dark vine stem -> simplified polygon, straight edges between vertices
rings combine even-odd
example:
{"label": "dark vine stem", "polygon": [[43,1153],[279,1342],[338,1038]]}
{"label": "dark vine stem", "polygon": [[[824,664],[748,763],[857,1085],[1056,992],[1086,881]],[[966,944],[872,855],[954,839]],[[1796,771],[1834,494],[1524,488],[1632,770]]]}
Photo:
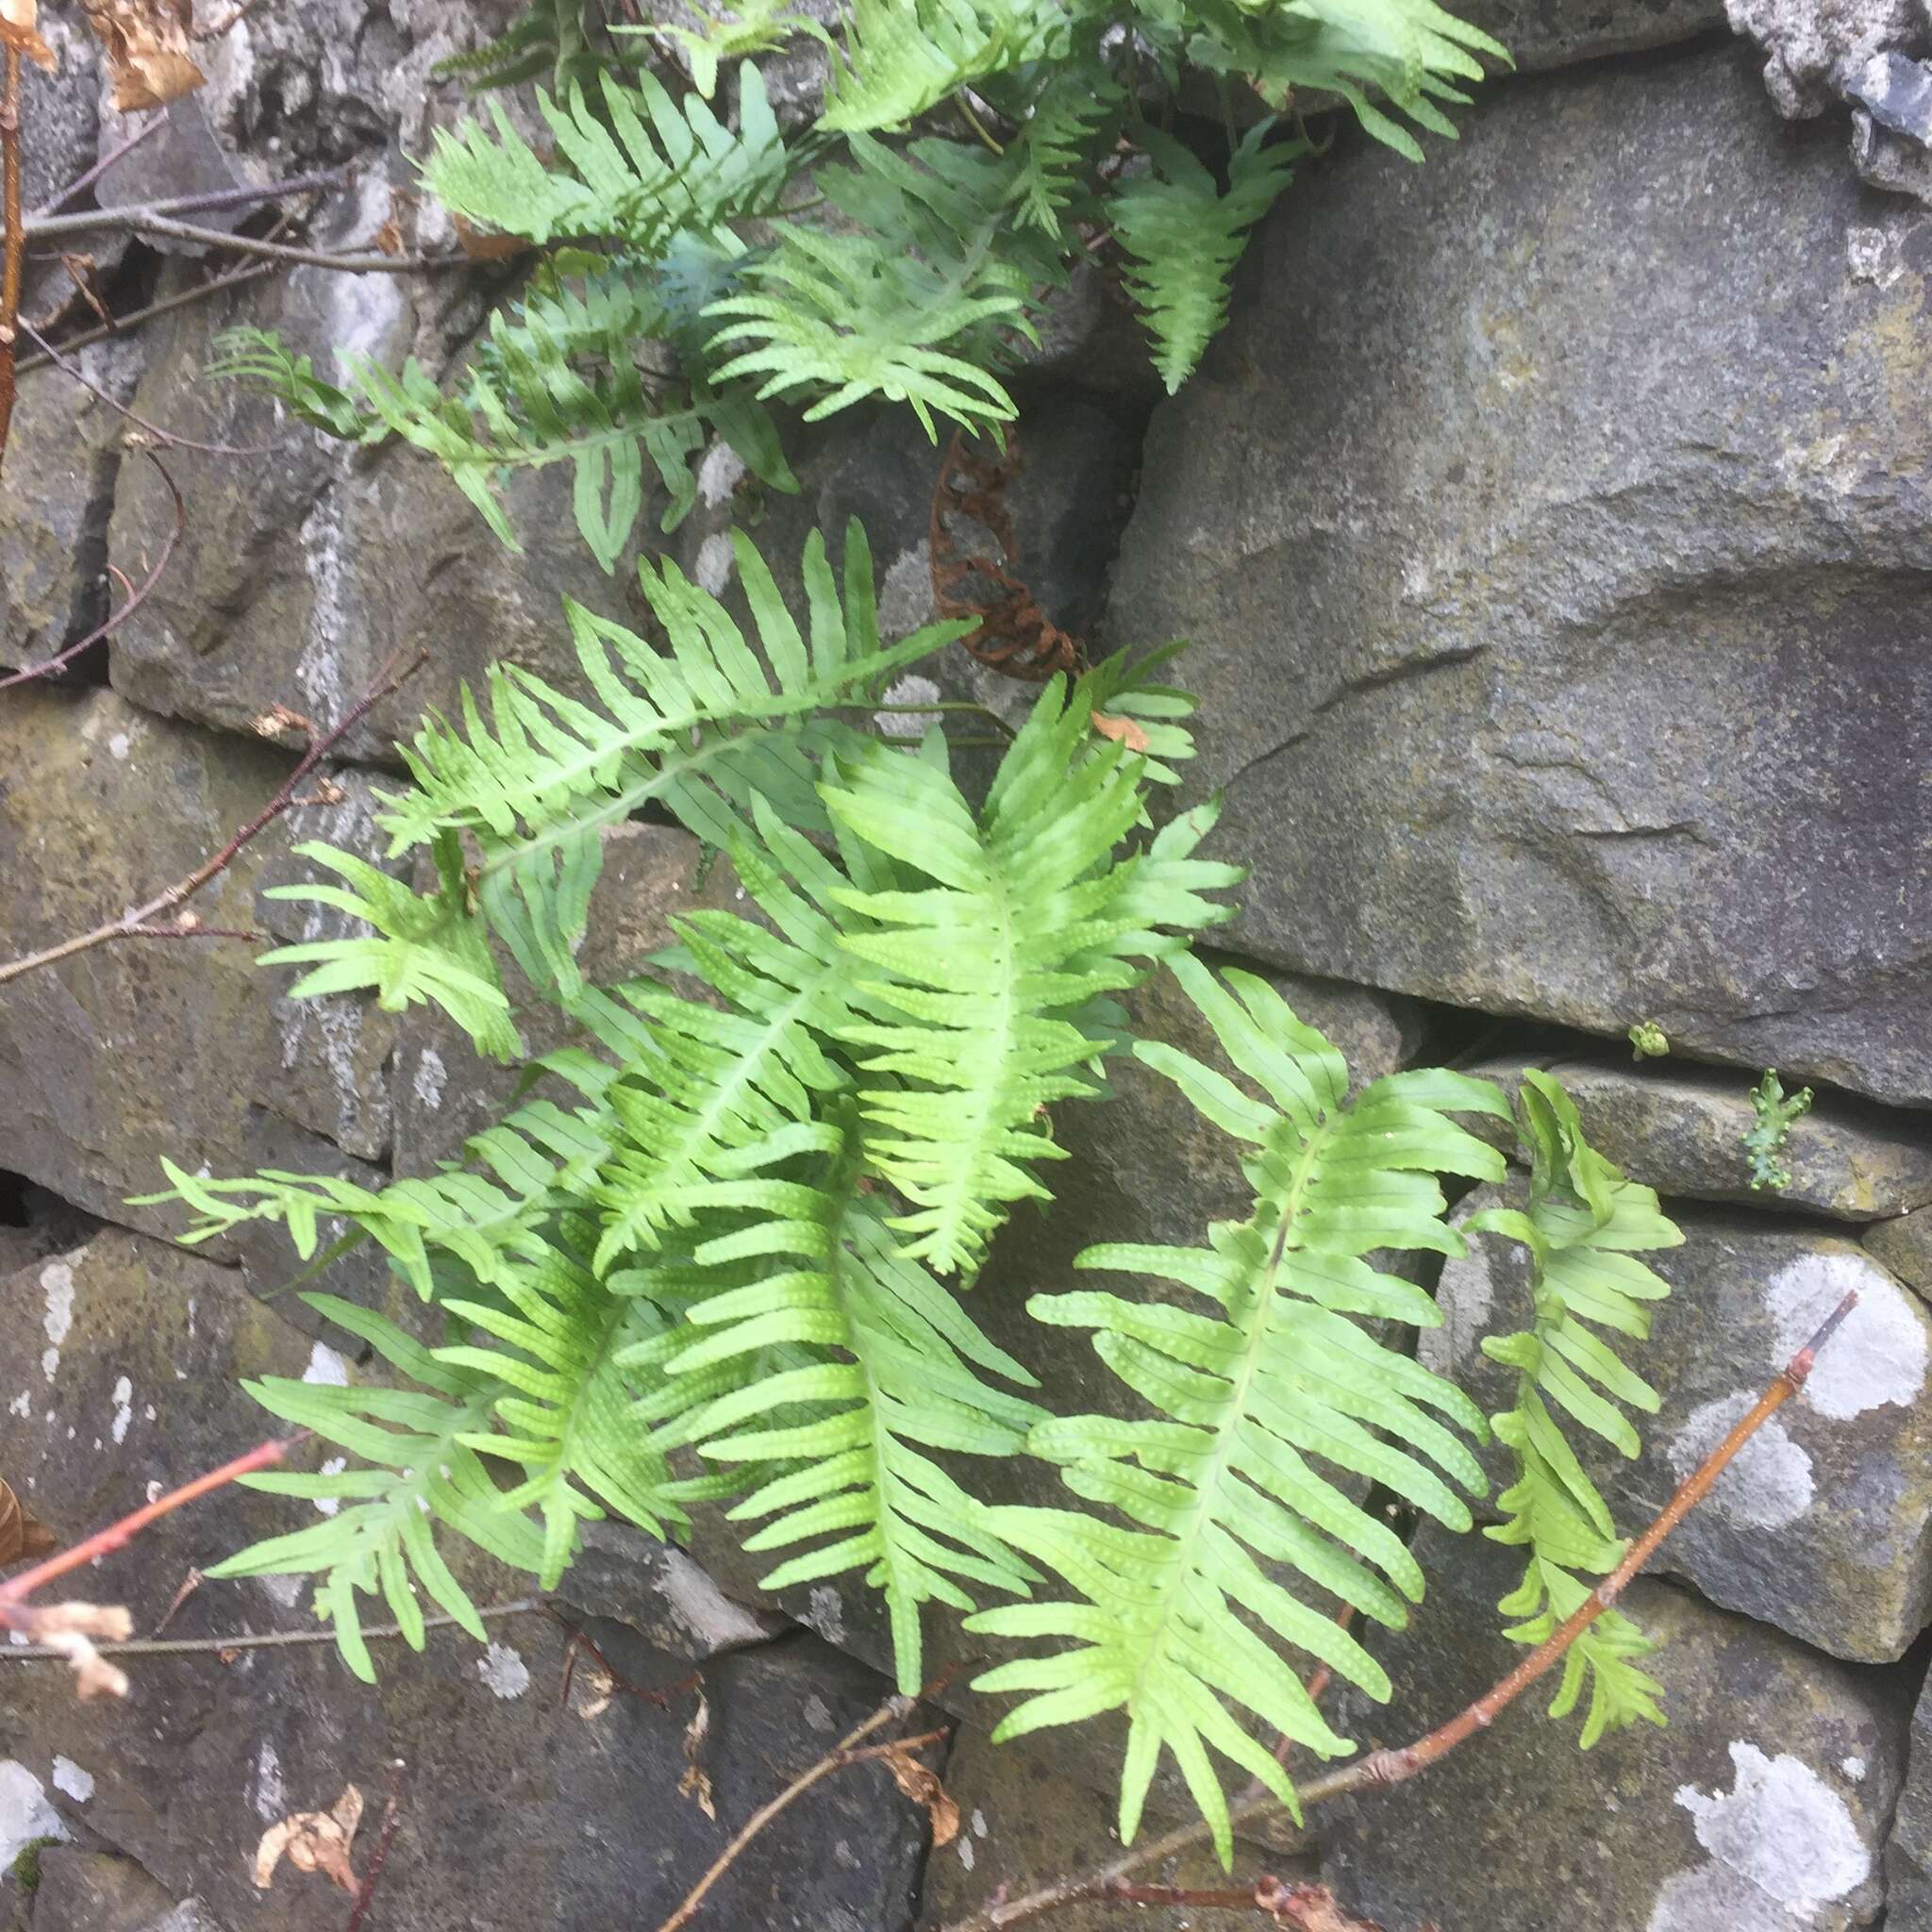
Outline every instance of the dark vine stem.
{"label": "dark vine stem", "polygon": [[[1556,1665],[1591,1623],[1610,1607],[1686,1515],[1703,1500],[1721,1473],[1782,1405],[1803,1390],[1818,1356],[1858,1302],[1857,1291],[1850,1291],[1707,1458],[1687,1477],[1646,1529],[1631,1543],[1622,1562],[1593,1589],[1576,1611],[1498,1682],[1450,1721],[1405,1748],[1374,1752],[1356,1764],[1300,1784],[1297,1794],[1304,1807],[1361,1790],[1381,1789],[1411,1778],[1492,1723],[1521,1693]],[[942,1927],[941,1932],[999,1932],[1072,1904],[1121,1895],[1117,1889],[1135,1873],[1202,1844],[1209,1835],[1206,1822],[1196,1822],[1130,1849],[1103,1866],[1057,1879],[1017,1899],[990,1904]],[[1257,1783],[1228,1807],[1235,1825],[1279,1814],[1284,1808],[1278,1797]]]}

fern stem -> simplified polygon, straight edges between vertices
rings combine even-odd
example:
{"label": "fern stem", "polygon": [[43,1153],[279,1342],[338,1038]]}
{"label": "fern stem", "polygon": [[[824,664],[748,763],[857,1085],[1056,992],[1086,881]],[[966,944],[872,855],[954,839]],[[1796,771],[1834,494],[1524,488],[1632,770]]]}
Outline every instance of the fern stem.
{"label": "fern stem", "polygon": [[970,93],[962,88],[956,97],[963,116],[980,141],[993,155],[1004,158],[1006,148],[993,137],[973,107]]}
{"label": "fern stem", "polygon": [[[1364,1790],[1379,1789],[1413,1776],[1492,1723],[1507,1705],[1557,1663],[1583,1631],[1609,1607],[1687,1514],[1704,1499],[1722,1472],[1781,1406],[1803,1390],[1818,1356],[1859,1300],[1856,1289],[1849,1291],[1748,1411],[1678,1489],[1618,1566],[1553,1635],[1459,1715],[1407,1748],[1374,1753],[1355,1765],[1299,1784],[1296,1793],[1304,1807]],[[940,1932],[999,1932],[1068,1905],[1108,1896],[1135,1872],[1198,1846],[1210,1836],[1206,1821],[1198,1821],[1140,1844],[1102,1867],[1055,1880],[1015,1900],[991,1903],[941,1927]],[[1284,1811],[1280,1800],[1257,1782],[1228,1808],[1233,1826]]]}

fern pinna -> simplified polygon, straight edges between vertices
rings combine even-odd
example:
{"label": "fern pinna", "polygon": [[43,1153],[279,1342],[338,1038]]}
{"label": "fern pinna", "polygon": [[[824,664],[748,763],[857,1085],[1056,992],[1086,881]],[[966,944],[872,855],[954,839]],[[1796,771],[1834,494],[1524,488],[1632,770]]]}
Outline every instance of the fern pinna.
{"label": "fern pinna", "polygon": [[[449,71],[482,89],[552,76],[533,98],[550,137],[540,154],[499,106],[436,138],[423,185],[469,229],[529,250],[534,272],[447,392],[413,361],[398,373],[350,357],[338,383],[256,330],[226,338],[216,369],[260,383],[325,433],[369,441],[398,436],[441,461],[501,538],[514,543],[501,486],[517,468],[569,464],[579,528],[604,568],[614,570],[654,485],[669,529],[696,501],[691,465],[709,435],[723,436],[767,488],[796,491],[769,404],[793,405],[808,422],[874,399],[905,405],[932,437],[943,419],[971,430],[997,428],[1018,413],[1008,382],[1054,297],[1108,236],[1128,258],[1125,286],[1170,391],[1190,375],[1223,320],[1246,235],[1281,192],[1307,143],[1263,118],[1238,141],[1216,125],[1175,132],[1176,107],[1242,87],[1277,112],[1341,101],[1370,135],[1419,161],[1414,127],[1453,138],[1445,111],[1505,49],[1428,0],[855,0],[829,27],[788,0],[759,0],[667,24],[587,32],[580,0],[537,0],[505,36]],[[815,115],[781,129],[758,63],[807,37],[824,44],[825,91]]]}

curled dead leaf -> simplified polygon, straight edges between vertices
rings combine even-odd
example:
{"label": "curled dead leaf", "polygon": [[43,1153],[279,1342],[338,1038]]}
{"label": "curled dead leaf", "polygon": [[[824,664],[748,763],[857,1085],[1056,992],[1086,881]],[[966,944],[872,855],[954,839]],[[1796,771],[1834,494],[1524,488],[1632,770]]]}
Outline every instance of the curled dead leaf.
{"label": "curled dead leaf", "polygon": [[81,0],[88,24],[104,44],[113,89],[113,106],[122,113],[162,106],[199,89],[207,78],[189,52],[194,37],[192,0]]}
{"label": "curled dead leaf", "polygon": [[711,1782],[703,1762],[704,1748],[708,1736],[710,1718],[708,1702],[700,1687],[696,1708],[683,1734],[684,1751],[688,1765],[679,1781],[679,1792],[692,1801],[708,1819],[715,1822],[716,1810]]}
{"label": "curled dead leaf", "polygon": [[960,1816],[958,1805],[945,1790],[938,1774],[919,1760],[908,1749],[894,1749],[884,1754],[882,1759],[903,1795],[926,1808],[930,1822],[933,1846],[936,1850],[949,1844],[959,1835]]}
{"label": "curled dead leaf", "polygon": [[29,58],[48,73],[58,71],[58,60],[52,49],[38,33],[37,0],[0,0],[0,43]]}
{"label": "curled dead leaf", "polygon": [[58,1546],[58,1540],[23,1504],[16,1493],[4,1480],[0,1480],[0,1566],[50,1555]]}
{"label": "curled dead leaf", "polygon": [[458,214],[453,217],[456,234],[463,254],[471,259],[478,261],[498,261],[512,258],[528,251],[532,245],[522,237],[495,232],[474,225]]}
{"label": "curled dead leaf", "polygon": [[351,1862],[351,1848],[365,1805],[358,1787],[349,1783],[329,1812],[295,1812],[269,1827],[258,1843],[253,1879],[259,1890],[270,1889],[276,1869],[284,1857],[299,1871],[319,1872],[353,1896],[360,1887]]}
{"label": "curled dead leaf", "polygon": [[1136,720],[1123,716],[1115,716],[1096,710],[1091,714],[1092,725],[1096,733],[1108,739],[1124,743],[1128,750],[1138,753],[1148,751],[1149,741],[1146,731]]}
{"label": "curled dead leaf", "polygon": [[1273,1875],[1262,1877],[1256,1886],[1255,1906],[1283,1924],[1296,1927],[1298,1932],[1384,1932],[1378,1924],[1354,1916],[1342,1907],[1331,1888],[1318,1884],[1287,1884]]}

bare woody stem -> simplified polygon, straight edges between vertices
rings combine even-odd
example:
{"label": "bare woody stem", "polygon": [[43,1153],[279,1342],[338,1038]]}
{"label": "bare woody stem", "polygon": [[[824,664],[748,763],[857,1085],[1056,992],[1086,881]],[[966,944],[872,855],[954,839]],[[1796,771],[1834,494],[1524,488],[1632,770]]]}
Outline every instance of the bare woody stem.
{"label": "bare woody stem", "polygon": [[[1717,1478],[1764,1424],[1805,1386],[1820,1352],[1857,1306],[1858,1295],[1850,1290],[1748,1411],[1681,1485],[1619,1563],[1563,1624],[1494,1686],[1450,1721],[1406,1748],[1374,1753],[1353,1766],[1299,1784],[1296,1793],[1305,1807],[1360,1790],[1380,1789],[1410,1778],[1491,1724],[1521,1693],[1556,1665],[1591,1623],[1610,1608],[1685,1516],[1706,1497]],[[1205,1823],[1194,1823],[1137,1846],[1106,1865],[1055,1880],[1017,1899],[991,1904],[943,1927],[941,1932],[998,1932],[1073,1903],[1121,1895],[1117,1890],[1131,1874],[1201,1844],[1209,1836]],[[1277,1814],[1285,1807],[1272,1792],[1257,1784],[1228,1808],[1233,1825]]]}
{"label": "bare woody stem", "polygon": [[397,670],[404,654],[399,650],[387,660],[372,685],[327,732],[312,739],[308,749],[276,794],[213,856],[154,898],[116,919],[56,945],[0,965],[0,985],[102,944],[142,936],[141,930],[183,903],[226,868],[255,837],[297,803],[301,783],[336,744],[364,718],[381,699],[394,691],[427,662],[428,651],[421,651],[408,667]]}
{"label": "bare woody stem", "polygon": [[11,42],[0,45],[0,209],[6,227],[4,243],[0,243],[0,466],[4,462],[15,396],[15,342],[22,278],[24,239],[21,208],[22,177],[20,110],[23,54]]}

